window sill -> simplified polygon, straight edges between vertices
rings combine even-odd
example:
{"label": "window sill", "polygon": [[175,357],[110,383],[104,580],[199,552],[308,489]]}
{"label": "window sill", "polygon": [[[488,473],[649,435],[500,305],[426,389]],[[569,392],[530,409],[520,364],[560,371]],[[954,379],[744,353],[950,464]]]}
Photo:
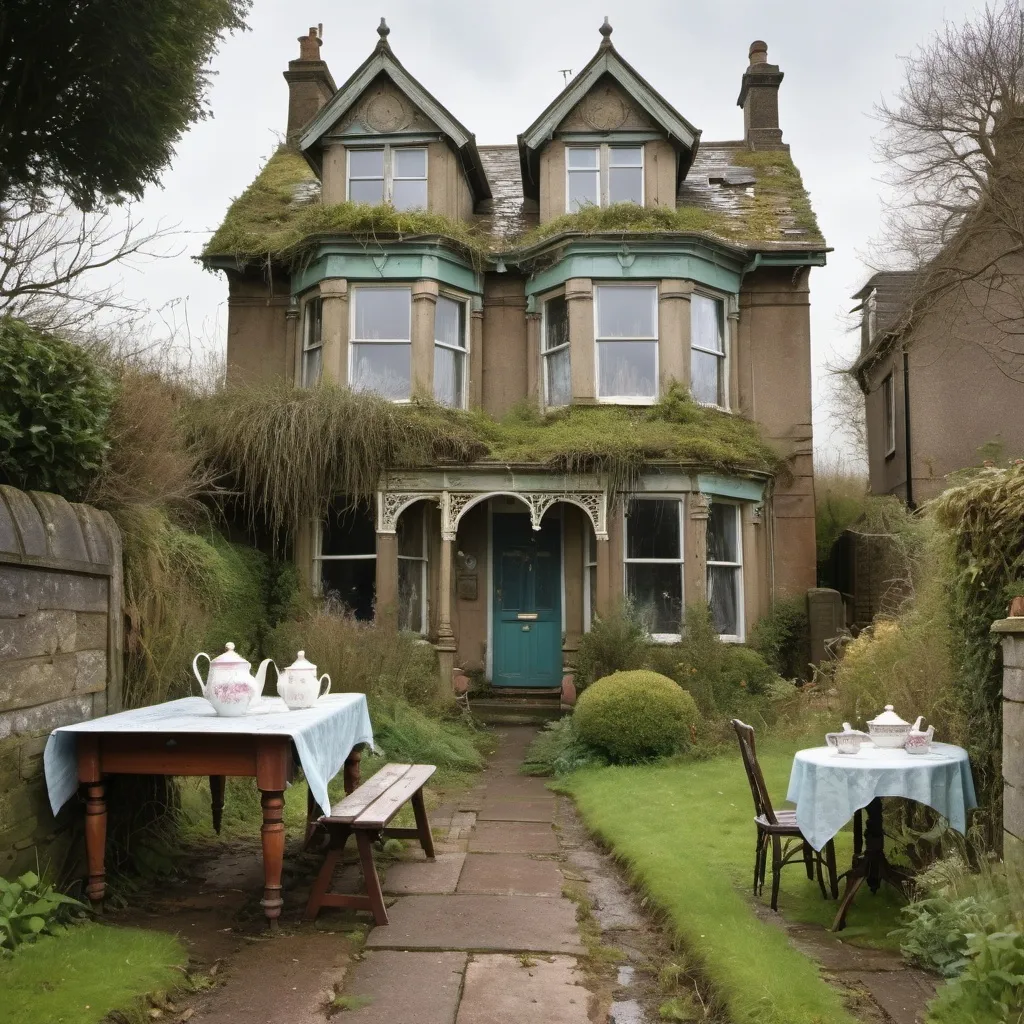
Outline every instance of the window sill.
{"label": "window sill", "polygon": [[680,643],[682,639],[681,634],[649,634],[649,639],[651,643],[662,645],[672,645]]}
{"label": "window sill", "polygon": [[658,400],[656,397],[597,397],[597,404],[606,405],[635,406],[651,406],[656,404]]}
{"label": "window sill", "polygon": [[744,638],[737,635],[719,635],[719,640],[723,643],[738,645],[744,644]]}
{"label": "window sill", "polygon": [[732,415],[732,410],[728,407],[713,403],[708,403],[695,401],[695,403],[698,407],[712,410]]}

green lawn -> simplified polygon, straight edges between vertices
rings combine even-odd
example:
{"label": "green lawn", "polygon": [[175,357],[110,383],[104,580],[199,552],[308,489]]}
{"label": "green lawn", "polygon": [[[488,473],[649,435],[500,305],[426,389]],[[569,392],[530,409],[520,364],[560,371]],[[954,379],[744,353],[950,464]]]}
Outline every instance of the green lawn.
{"label": "green lawn", "polygon": [[178,939],[166,933],[88,923],[72,927],[63,935],[43,937],[34,944],[20,947],[16,955],[0,960],[0,1019],[6,1024],[98,1024],[113,1010],[130,1012],[140,1006],[141,997],[148,993],[170,989],[181,983],[187,954]]}
{"label": "green lawn", "polygon": [[[637,882],[671,918],[688,951],[699,958],[736,1024],[848,1024],[853,1019],[844,1011],[840,994],[821,979],[816,965],[791,947],[782,931],[756,918],[750,906],[755,833],[751,795],[737,750],[705,761],[685,761],[642,767],[617,767],[583,771],[561,781],[575,799],[587,824],[627,863]],[[844,940],[873,945],[894,945],[886,934],[896,924],[899,896],[883,891],[874,897],[865,888],[851,910]],[[837,904],[822,899],[816,882],[807,881],[802,866],[790,866],[783,871],[779,910],[792,920],[830,925]],[[759,745],[759,759],[774,801],[782,807],[794,751],[807,743],[765,741]],[[836,842],[840,872],[849,865],[852,850],[850,833],[841,833]],[[768,901],[771,872],[763,900]]]}

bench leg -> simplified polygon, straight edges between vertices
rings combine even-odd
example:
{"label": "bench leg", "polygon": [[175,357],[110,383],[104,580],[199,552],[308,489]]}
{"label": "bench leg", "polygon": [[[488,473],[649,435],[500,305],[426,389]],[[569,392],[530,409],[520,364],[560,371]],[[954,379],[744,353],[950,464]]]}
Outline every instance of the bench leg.
{"label": "bench leg", "polygon": [[433,860],[435,855],[430,827],[426,811],[422,787],[411,798],[419,840],[427,858]]}
{"label": "bench leg", "polygon": [[311,889],[304,916],[305,921],[314,921],[325,902],[325,898],[329,892],[333,876],[347,840],[349,829],[344,829],[337,832],[332,832],[330,839],[330,845],[326,853],[324,861]]}
{"label": "bench leg", "polygon": [[372,854],[370,834],[362,830],[356,830],[356,837],[357,846],[368,900],[375,922],[379,926],[388,925],[388,918],[378,877]]}

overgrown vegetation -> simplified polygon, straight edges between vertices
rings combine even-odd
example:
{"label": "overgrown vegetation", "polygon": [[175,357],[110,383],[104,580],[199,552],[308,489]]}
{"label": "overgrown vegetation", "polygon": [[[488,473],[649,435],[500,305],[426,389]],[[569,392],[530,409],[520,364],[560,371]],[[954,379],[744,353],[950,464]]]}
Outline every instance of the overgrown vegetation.
{"label": "overgrown vegetation", "polygon": [[727,238],[732,234],[730,219],[722,213],[695,206],[668,207],[664,206],[645,207],[631,201],[606,206],[588,205],[576,212],[561,215],[523,235],[518,241],[519,246],[526,248],[553,236],[573,233],[590,234],[689,232],[714,234]]}
{"label": "overgrown vegetation", "polygon": [[747,167],[754,171],[757,178],[752,210],[748,213],[744,233],[748,240],[788,238],[781,232],[786,228],[791,227],[803,230],[814,240],[821,241],[821,233],[800,173],[787,150],[748,151],[740,150],[731,157],[735,164]]}
{"label": "overgrown vegetation", "polygon": [[815,515],[817,559],[819,566],[828,559],[836,542],[843,533],[864,517],[872,500],[868,493],[868,483],[863,474],[835,469],[828,472],[815,473]]}
{"label": "overgrown vegetation", "polygon": [[806,680],[810,673],[810,640],[806,597],[802,596],[777,599],[771,610],[760,618],[750,632],[748,642],[751,649],[757,652],[771,668],[783,678]]}
{"label": "overgrown vegetation", "polygon": [[0,877],[0,956],[14,951],[24,944],[36,941],[40,936],[63,934],[69,921],[84,911],[83,904],[56,891],[52,885],[45,882],[35,872],[27,872],[12,881]]}

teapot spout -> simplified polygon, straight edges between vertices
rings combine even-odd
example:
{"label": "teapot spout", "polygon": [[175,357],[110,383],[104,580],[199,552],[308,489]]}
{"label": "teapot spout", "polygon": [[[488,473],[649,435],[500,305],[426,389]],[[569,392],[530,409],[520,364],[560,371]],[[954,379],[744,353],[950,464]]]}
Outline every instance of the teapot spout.
{"label": "teapot spout", "polygon": [[922,724],[924,720],[924,716],[918,716],[912,727],[912,731],[918,732],[922,731]]}
{"label": "teapot spout", "polygon": [[254,682],[255,686],[255,693],[258,698],[262,695],[266,677],[266,672],[269,665],[274,664],[275,672],[278,673],[277,665],[269,658],[262,661],[256,673]]}

